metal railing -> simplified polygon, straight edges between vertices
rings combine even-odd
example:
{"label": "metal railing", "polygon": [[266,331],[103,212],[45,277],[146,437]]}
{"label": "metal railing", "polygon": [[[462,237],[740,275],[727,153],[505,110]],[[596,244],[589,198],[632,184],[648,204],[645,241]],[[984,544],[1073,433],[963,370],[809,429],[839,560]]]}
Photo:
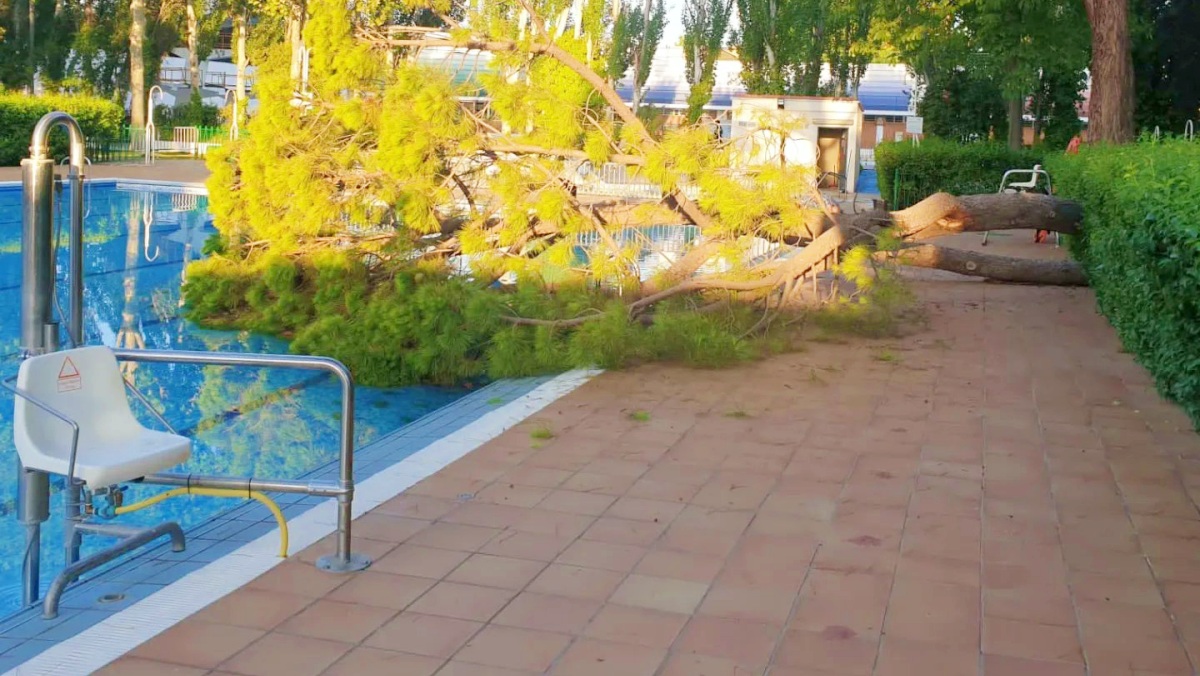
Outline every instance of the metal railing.
{"label": "metal railing", "polygon": [[350,371],[339,361],[323,357],[153,350],[118,350],[113,351],[118,360],[147,363],[283,368],[324,371],[333,374],[340,382],[342,395],[339,448],[339,479],[338,483],[227,477],[167,473],[147,475],[142,482],[158,485],[195,487],[302,494],[338,498],[338,533],[336,555],[319,558],[317,565],[320,569],[341,572],[362,570],[370,564],[369,558],[351,553],[352,502],[354,490],[353,466],[354,438],[354,386]]}
{"label": "metal railing", "polygon": [[[161,125],[157,128],[153,139],[149,140],[155,153],[170,152],[186,154],[195,157],[204,157],[210,148],[228,142],[230,134],[227,127]],[[89,161],[99,164],[132,162],[145,158],[148,140],[145,128],[123,126],[115,134],[91,136],[85,140],[86,154]]]}

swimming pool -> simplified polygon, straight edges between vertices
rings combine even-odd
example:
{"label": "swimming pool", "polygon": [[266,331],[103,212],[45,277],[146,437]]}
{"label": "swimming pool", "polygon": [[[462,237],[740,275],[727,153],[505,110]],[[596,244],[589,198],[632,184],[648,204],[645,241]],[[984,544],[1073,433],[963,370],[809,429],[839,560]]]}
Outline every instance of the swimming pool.
{"label": "swimming pool", "polygon": [[879,190],[876,169],[863,169],[859,174],[857,192],[861,194],[878,194]]}
{"label": "swimming pool", "polygon": [[[246,332],[202,330],[180,318],[180,289],[187,262],[200,257],[204,241],[213,233],[203,190],[176,185],[96,180],[85,187],[85,343],[135,348],[251,352],[287,352],[285,341]],[[329,376],[302,371],[140,364],[126,374],[180,432],[197,440],[190,460],[182,469],[199,473],[270,478],[298,478],[337,459],[340,389]],[[15,513],[17,461],[12,442],[12,400],[6,391],[0,394],[0,618],[19,609],[23,532]],[[0,184],[0,316],[0,378],[17,372],[19,354],[21,187]],[[356,441],[359,447],[465,395],[466,389],[421,387],[388,389],[356,388]],[[187,530],[239,504],[235,501],[196,497],[170,500],[158,506],[120,518],[120,522],[146,525],[175,519]],[[42,526],[42,584],[46,586],[63,564],[60,481],[52,486],[51,520]],[[58,265],[60,279],[66,268],[65,214]],[[109,543],[103,538],[85,537],[85,554]],[[133,487],[126,500],[162,490],[154,487]],[[133,409],[149,427],[157,424],[136,402]],[[60,282],[57,294],[65,310],[68,290]]]}

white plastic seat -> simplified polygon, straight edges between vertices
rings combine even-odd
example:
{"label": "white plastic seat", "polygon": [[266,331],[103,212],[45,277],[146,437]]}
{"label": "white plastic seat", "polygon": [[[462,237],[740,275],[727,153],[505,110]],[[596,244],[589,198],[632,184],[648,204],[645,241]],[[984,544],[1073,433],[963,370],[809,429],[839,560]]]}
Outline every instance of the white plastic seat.
{"label": "white plastic seat", "polygon": [[[168,469],[187,460],[191,452],[191,441],[185,437],[146,428],[137,421],[131,410],[117,360],[106,346],[80,348],[31,357],[22,362],[17,379],[17,388],[68,417],[80,427],[74,475],[90,486],[99,487],[125,482]],[[16,396],[14,415],[14,442],[22,463],[26,468],[67,476],[72,444],[72,427],[22,396]]]}

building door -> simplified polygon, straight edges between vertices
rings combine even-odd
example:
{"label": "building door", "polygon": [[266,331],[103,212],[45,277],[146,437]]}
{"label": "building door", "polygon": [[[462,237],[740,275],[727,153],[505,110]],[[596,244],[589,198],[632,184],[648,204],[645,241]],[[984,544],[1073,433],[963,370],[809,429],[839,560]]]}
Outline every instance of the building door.
{"label": "building door", "polygon": [[[843,128],[818,128],[818,159],[817,166],[819,174],[836,174],[845,176],[847,130]],[[831,175],[821,182],[821,188],[840,189],[838,178]]]}

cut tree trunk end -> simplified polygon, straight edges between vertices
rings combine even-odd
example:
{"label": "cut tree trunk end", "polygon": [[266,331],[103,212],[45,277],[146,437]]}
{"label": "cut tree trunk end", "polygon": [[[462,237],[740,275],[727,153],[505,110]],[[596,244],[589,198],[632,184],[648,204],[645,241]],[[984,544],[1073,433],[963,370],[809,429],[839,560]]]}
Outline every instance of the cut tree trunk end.
{"label": "cut tree trunk end", "polygon": [[839,224],[862,232],[875,233],[893,226],[898,237],[907,241],[917,241],[966,232],[1016,229],[1047,230],[1064,234],[1074,234],[1078,231],[1082,217],[1082,208],[1076,202],[1033,193],[998,193],[956,197],[945,193],[937,193],[906,209],[892,212],[874,211],[839,218]]}

